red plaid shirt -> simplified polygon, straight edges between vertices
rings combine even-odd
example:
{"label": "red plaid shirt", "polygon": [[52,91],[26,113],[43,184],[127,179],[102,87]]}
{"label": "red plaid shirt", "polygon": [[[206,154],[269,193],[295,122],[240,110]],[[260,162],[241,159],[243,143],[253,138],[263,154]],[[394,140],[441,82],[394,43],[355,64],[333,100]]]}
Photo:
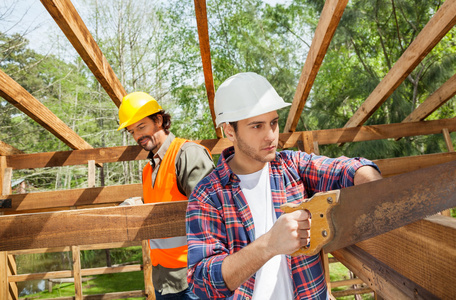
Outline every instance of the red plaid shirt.
{"label": "red plaid shirt", "polygon": [[[227,163],[227,158],[234,154],[234,147],[224,150],[219,160],[217,168],[200,182],[195,188],[189,199],[186,220],[188,247],[188,283],[194,293],[203,299],[227,298],[232,299],[251,299],[255,282],[255,274],[233,292],[228,289],[222,276],[221,266],[225,257],[240,250],[254,240],[254,225],[252,215],[239,185],[239,178],[232,172]],[[355,170],[364,165],[377,166],[371,162],[362,158],[353,158],[341,157],[334,159],[322,156],[310,155],[304,152],[283,151],[276,154],[276,159],[270,162],[270,177],[272,197],[277,218],[281,215],[280,205],[287,202],[299,203],[302,199],[310,197],[317,192],[333,190],[353,185]],[[327,288],[320,256],[302,256],[295,257],[287,256],[289,272],[293,282],[294,299],[327,299]]]}

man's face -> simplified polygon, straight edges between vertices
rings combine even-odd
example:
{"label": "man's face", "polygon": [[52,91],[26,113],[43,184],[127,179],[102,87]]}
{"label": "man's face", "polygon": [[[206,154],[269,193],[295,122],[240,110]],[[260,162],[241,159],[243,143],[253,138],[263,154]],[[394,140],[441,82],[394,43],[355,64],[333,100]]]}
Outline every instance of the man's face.
{"label": "man's face", "polygon": [[237,131],[234,135],[234,143],[237,147],[235,154],[237,156],[241,155],[244,162],[253,166],[261,167],[266,163],[274,160],[278,144],[279,131],[278,120],[279,118],[276,110],[262,115],[242,120],[237,122]]}
{"label": "man's face", "polygon": [[148,117],[146,117],[139,121],[131,125],[126,127],[128,132],[132,135],[136,142],[147,151],[159,150],[158,149],[160,145],[160,141],[159,137],[161,132],[164,130],[161,128],[162,122],[161,116],[158,116],[159,118],[158,122],[154,122],[153,120]]}

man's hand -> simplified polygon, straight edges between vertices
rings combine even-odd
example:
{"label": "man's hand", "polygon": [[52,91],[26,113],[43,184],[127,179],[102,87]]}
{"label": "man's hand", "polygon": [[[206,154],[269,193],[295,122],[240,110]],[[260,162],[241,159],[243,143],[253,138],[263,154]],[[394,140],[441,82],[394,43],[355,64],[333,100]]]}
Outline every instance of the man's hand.
{"label": "man's hand", "polygon": [[302,210],[298,210],[293,212],[281,215],[274,224],[270,231],[265,234],[265,238],[268,238],[269,249],[272,251],[272,256],[282,254],[291,254],[310,243],[310,231],[311,221],[309,212]]}

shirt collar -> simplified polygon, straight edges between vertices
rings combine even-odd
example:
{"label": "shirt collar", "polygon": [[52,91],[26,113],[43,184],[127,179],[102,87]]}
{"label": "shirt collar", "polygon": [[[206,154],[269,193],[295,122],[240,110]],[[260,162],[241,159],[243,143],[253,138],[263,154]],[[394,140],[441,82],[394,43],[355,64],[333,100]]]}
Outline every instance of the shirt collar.
{"label": "shirt collar", "polygon": [[[217,164],[216,171],[220,179],[221,184],[224,186],[228,184],[229,182],[236,183],[240,181],[238,177],[231,169],[228,164],[228,162],[232,157],[235,152],[233,145],[223,150],[220,156]],[[268,164],[274,168],[281,169],[279,161],[280,157],[279,152],[276,152],[275,159]]]}

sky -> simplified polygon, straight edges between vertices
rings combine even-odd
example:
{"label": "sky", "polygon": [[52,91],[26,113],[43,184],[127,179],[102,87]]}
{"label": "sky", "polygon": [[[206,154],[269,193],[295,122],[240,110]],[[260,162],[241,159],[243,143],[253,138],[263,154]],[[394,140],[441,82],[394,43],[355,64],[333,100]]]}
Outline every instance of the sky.
{"label": "sky", "polygon": [[[0,31],[4,33],[11,34],[17,32],[22,33],[26,32],[26,37],[30,42],[29,46],[34,50],[43,54],[56,51],[55,43],[48,39],[49,33],[60,32],[60,29],[39,0],[0,0]],[[272,6],[278,3],[285,4],[290,3],[292,0],[262,0]],[[84,8],[81,0],[72,0],[73,4],[83,17],[81,12]]]}

